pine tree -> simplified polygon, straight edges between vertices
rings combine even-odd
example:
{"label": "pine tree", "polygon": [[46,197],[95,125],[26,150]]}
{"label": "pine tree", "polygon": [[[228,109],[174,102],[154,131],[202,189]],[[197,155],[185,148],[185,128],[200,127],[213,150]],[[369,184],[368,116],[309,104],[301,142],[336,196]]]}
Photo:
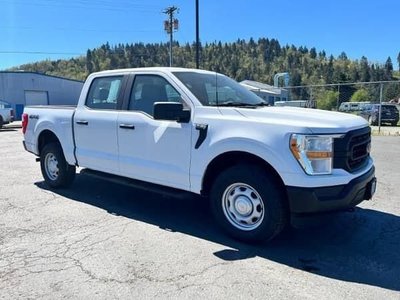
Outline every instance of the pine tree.
{"label": "pine tree", "polygon": [[385,68],[384,70],[385,80],[390,80],[392,79],[393,71],[393,66],[392,61],[390,57],[388,57],[388,59],[386,61],[384,68]]}
{"label": "pine tree", "polygon": [[86,56],[86,67],[88,74],[92,73],[93,71],[92,57],[92,53],[88,48]]}
{"label": "pine tree", "polygon": [[397,58],[399,70],[400,73],[400,53],[399,51]]}

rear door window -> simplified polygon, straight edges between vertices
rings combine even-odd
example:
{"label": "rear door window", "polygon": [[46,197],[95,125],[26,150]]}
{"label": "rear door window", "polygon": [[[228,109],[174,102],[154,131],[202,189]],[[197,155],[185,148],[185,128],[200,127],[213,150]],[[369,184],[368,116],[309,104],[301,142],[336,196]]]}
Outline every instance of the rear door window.
{"label": "rear door window", "polygon": [[86,106],[93,109],[107,109],[116,110],[119,96],[120,96],[123,76],[112,76],[110,77],[101,77],[94,79],[90,87],[88,95],[86,101]]}

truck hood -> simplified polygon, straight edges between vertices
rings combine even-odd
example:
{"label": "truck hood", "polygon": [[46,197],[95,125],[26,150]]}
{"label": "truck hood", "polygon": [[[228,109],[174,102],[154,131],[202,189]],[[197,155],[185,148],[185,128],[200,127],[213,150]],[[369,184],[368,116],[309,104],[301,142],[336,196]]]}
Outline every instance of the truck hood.
{"label": "truck hood", "polygon": [[264,107],[255,109],[235,108],[236,112],[243,116],[256,122],[303,128],[306,127],[313,133],[344,133],[350,130],[361,128],[368,125],[367,121],[361,117],[346,113],[334,112],[314,109],[291,107]]}

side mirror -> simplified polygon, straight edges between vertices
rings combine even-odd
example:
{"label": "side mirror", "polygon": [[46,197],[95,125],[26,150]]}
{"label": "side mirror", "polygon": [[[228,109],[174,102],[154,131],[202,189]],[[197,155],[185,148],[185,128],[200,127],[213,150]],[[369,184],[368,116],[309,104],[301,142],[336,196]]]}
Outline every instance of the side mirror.
{"label": "side mirror", "polygon": [[185,123],[189,122],[190,118],[190,110],[187,110],[183,109],[183,107],[182,103],[176,102],[155,102],[154,105],[153,117],[157,120],[167,120],[176,121],[181,123]]}

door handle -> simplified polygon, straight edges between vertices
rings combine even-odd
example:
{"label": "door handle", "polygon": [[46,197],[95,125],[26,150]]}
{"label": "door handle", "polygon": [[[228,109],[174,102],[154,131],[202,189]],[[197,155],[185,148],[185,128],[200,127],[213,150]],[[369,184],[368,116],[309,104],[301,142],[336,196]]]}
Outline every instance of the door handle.
{"label": "door handle", "polygon": [[75,122],[78,124],[81,125],[88,125],[88,121],[84,120],[80,120]]}
{"label": "door handle", "polygon": [[136,127],[132,124],[120,124],[119,127],[123,129],[129,129],[134,130],[135,128]]}

